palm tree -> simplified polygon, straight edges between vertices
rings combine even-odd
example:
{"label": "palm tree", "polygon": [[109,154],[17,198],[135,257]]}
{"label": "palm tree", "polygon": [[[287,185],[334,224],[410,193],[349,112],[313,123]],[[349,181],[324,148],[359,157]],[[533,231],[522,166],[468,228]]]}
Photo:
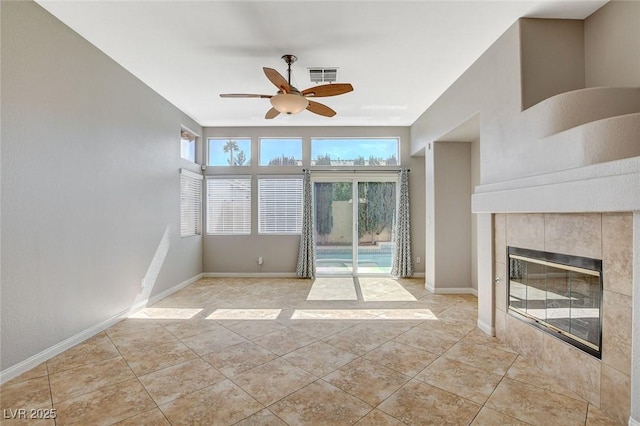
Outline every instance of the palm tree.
{"label": "palm tree", "polygon": [[223,149],[225,153],[229,152],[230,156],[229,161],[228,159],[229,165],[234,165],[233,160],[234,155],[233,155],[235,150],[236,152],[239,148],[237,142],[233,140],[229,140],[223,147]]}
{"label": "palm tree", "polygon": [[233,160],[233,165],[236,166],[243,166],[247,159],[245,155],[244,151],[239,151],[239,152],[234,161]]}

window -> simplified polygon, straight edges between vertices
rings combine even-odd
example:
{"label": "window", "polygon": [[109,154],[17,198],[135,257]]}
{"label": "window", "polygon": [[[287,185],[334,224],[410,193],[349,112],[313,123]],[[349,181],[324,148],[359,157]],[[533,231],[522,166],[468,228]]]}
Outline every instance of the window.
{"label": "window", "polygon": [[298,138],[260,138],[260,166],[302,166],[302,140]]}
{"label": "window", "polygon": [[181,130],[180,150],[182,158],[195,163],[195,159],[196,139],[197,139],[196,135],[189,131],[184,129]]}
{"label": "window", "polygon": [[321,139],[311,139],[311,166],[395,166],[399,165],[399,138],[323,138]]}
{"label": "window", "polygon": [[238,138],[236,139],[209,139],[208,144],[209,148],[208,153],[208,166],[249,166],[251,163],[251,139],[247,138]]}
{"label": "window", "polygon": [[207,234],[213,234],[242,235],[247,235],[251,233],[251,178],[243,177],[241,178],[211,178],[207,179]]}
{"label": "window", "polygon": [[201,234],[201,220],[202,176],[181,168],[180,173],[181,196],[180,211],[180,233],[181,237],[187,237]]}
{"label": "window", "polygon": [[300,234],[302,222],[302,179],[296,178],[262,178],[258,180],[258,230],[259,234]]}

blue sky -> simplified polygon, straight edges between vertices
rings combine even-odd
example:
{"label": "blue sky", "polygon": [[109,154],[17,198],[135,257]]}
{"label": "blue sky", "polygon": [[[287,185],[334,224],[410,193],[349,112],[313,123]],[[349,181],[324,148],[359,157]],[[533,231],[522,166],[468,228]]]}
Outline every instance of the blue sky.
{"label": "blue sky", "polygon": [[[228,161],[230,157],[229,153],[224,153],[224,146],[230,139],[209,139],[209,158],[208,165],[213,166],[227,166],[229,165]],[[236,157],[240,151],[244,151],[245,155],[248,159],[245,165],[251,165],[251,139],[245,139],[240,138],[236,139],[232,139],[238,144],[239,151],[232,153]]]}
{"label": "blue sky", "polygon": [[[398,140],[394,138],[385,139],[379,138],[366,139],[358,138],[346,138],[342,139],[311,139],[311,150],[312,160],[316,160],[319,155],[329,154],[333,160],[352,160],[362,156],[368,161],[370,155],[386,159],[393,155],[398,159]],[[260,138],[260,165],[267,165],[272,158],[284,156],[293,157],[297,160],[302,160],[302,138]],[[228,166],[229,153],[224,153],[223,148],[229,139],[209,139],[209,166]],[[251,154],[251,139],[234,139],[238,145],[239,150],[243,151],[248,158]],[[257,159],[250,159],[246,164],[257,161]],[[234,152],[235,157],[239,152]]]}
{"label": "blue sky", "polygon": [[268,165],[270,159],[283,156],[292,157],[300,161],[302,160],[302,140],[298,138],[296,139],[287,139],[265,138],[260,139],[260,165]]}
{"label": "blue sky", "polygon": [[352,160],[362,156],[368,161],[370,155],[386,159],[394,154],[398,158],[398,139],[364,139],[358,138],[356,139],[312,139],[311,144],[311,152],[312,160],[316,160],[319,155],[330,154],[331,160]]}

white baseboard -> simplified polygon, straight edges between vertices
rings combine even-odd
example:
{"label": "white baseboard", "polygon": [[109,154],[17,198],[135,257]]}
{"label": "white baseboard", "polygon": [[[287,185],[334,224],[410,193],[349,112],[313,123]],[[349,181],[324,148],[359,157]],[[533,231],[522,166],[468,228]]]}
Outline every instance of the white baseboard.
{"label": "white baseboard", "polygon": [[201,275],[206,278],[261,278],[259,277],[268,278],[296,278],[297,276],[295,272],[265,273],[258,272],[256,273],[247,273],[211,272],[206,272]]}
{"label": "white baseboard", "polygon": [[478,319],[477,324],[478,328],[484,332],[488,335],[495,338],[496,334],[495,327],[493,327]]}
{"label": "white baseboard", "polygon": [[183,288],[191,284],[204,277],[204,273],[201,273],[184,281],[156,295],[148,299],[147,301],[139,303],[137,306],[142,305],[136,309],[139,310],[150,304],[155,303]]}
{"label": "white baseboard", "polygon": [[455,288],[436,288],[429,284],[425,282],[425,289],[430,292],[436,294],[471,294],[477,296],[478,295],[477,290],[471,287]]}
{"label": "white baseboard", "polygon": [[[260,273],[262,272],[252,273],[242,273],[220,272],[208,272],[201,274],[206,278],[258,278],[262,277],[269,278],[295,278],[297,277],[296,273],[292,272]],[[412,278],[425,278],[425,273],[414,273]],[[349,276],[351,275],[322,275],[322,277],[342,277]],[[373,274],[369,275],[365,274],[360,276],[380,276],[377,274]]]}
{"label": "white baseboard", "polygon": [[84,341],[96,335],[125,318],[149,305],[154,303],[185,287],[201,278],[204,274],[199,274],[172,287],[148,299],[142,301],[120,312],[105,320],[70,337],[0,372],[0,384],[4,383],[24,373],[59,354]]}

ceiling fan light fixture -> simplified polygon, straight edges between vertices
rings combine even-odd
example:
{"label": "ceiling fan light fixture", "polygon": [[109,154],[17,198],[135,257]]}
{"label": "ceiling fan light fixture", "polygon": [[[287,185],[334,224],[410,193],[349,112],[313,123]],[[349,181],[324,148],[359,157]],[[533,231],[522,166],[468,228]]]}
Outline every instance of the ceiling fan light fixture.
{"label": "ceiling fan light fixture", "polygon": [[303,96],[297,94],[287,93],[280,93],[270,98],[270,102],[275,109],[281,113],[288,114],[296,114],[306,109],[310,102]]}
{"label": "ceiling fan light fixture", "polygon": [[272,119],[276,117],[281,113],[290,115],[299,113],[305,109],[315,114],[326,117],[333,117],[337,113],[329,107],[314,100],[310,101],[307,97],[317,98],[318,97],[326,97],[339,95],[353,91],[352,85],[347,83],[325,84],[306,89],[301,92],[291,84],[291,64],[298,59],[293,55],[283,55],[282,58],[288,65],[287,71],[288,79],[285,79],[277,70],[263,66],[263,70],[268,80],[276,86],[278,90],[277,94],[273,96],[260,94],[240,94],[236,93],[224,94],[219,95],[224,98],[269,98],[273,107],[265,114],[265,119]]}

